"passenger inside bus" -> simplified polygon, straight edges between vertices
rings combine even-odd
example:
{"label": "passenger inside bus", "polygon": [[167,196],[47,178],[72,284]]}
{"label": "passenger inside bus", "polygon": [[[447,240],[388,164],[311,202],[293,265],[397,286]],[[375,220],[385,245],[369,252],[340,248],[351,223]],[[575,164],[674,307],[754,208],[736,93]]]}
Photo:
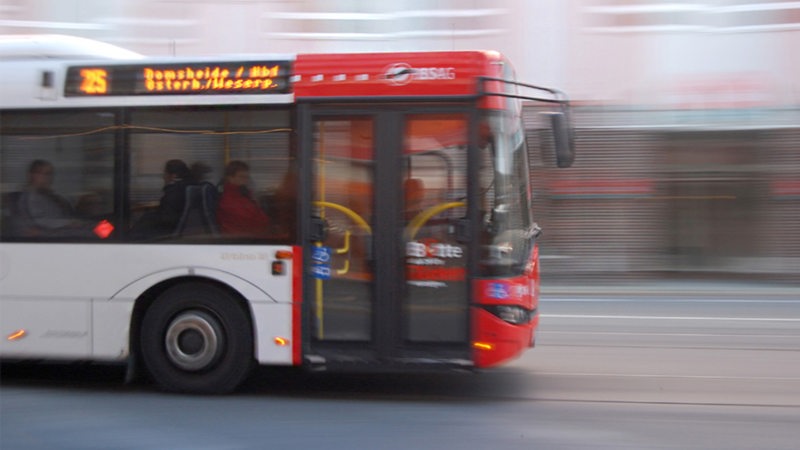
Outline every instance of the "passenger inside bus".
{"label": "passenger inside bus", "polygon": [[417,216],[424,209],[422,208],[425,192],[424,182],[418,178],[409,178],[404,181],[405,205],[405,218],[406,222],[409,222]]}
{"label": "passenger inside bus", "polygon": [[254,199],[248,186],[250,179],[250,169],[247,163],[237,160],[229,162],[225,169],[222,191],[217,208],[217,221],[219,225],[220,232],[225,235],[241,237],[256,237],[263,238],[269,236],[270,220]]}
{"label": "passenger inside bus", "polygon": [[53,236],[92,236],[89,224],[76,218],[73,207],[68,200],[54,191],[52,186],[55,175],[55,170],[53,164],[43,159],[37,159],[30,164],[27,175],[27,184],[21,192],[11,193],[7,199],[10,211],[8,219],[13,223],[10,234],[20,237]]}
{"label": "passenger inside bus", "polygon": [[172,235],[175,231],[185,207],[187,187],[195,184],[190,171],[186,163],[179,159],[173,159],[166,162],[163,175],[164,182],[163,193],[157,208],[144,214],[134,225],[131,230],[132,236],[136,238],[149,238]]}
{"label": "passenger inside bus", "polygon": [[298,180],[296,171],[290,167],[285,174],[272,199],[267,210],[275,238],[283,240],[291,240],[296,226],[296,220],[297,184]]}

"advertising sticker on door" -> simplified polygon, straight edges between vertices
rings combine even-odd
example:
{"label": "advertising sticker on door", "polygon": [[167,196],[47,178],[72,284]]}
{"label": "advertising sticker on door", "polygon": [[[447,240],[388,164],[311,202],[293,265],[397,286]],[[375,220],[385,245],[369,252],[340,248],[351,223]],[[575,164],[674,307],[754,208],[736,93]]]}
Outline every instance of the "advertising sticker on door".
{"label": "advertising sticker on door", "polygon": [[466,273],[463,264],[464,250],[461,246],[440,242],[434,239],[425,239],[417,241],[409,241],[406,246],[406,277],[409,284],[414,286],[440,288],[446,287],[448,282],[464,280]]}

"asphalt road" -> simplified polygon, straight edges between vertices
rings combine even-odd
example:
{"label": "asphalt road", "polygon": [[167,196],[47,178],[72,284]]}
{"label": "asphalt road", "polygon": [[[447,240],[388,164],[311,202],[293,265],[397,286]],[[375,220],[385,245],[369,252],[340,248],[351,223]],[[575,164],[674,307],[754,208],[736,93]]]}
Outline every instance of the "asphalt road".
{"label": "asphalt road", "polygon": [[552,298],[544,300],[538,347],[504,368],[478,374],[354,375],[310,374],[292,370],[260,370],[240,392],[232,396],[210,397],[163,394],[146,385],[121,385],[121,368],[71,365],[4,366],[0,396],[0,449],[280,449],[284,448],[381,449],[797,449],[800,442],[800,299],[716,299],[628,298]]}

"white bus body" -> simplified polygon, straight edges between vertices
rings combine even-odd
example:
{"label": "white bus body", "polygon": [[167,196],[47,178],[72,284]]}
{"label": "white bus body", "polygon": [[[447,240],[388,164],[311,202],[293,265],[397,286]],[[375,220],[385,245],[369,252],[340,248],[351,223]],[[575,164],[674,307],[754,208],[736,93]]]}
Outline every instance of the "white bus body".
{"label": "white bus body", "polygon": [[[4,243],[0,252],[0,328],[4,334],[0,346],[0,356],[6,358],[117,361],[127,359],[129,352],[129,329],[134,302],[152,287],[166,281],[185,277],[215,281],[230,287],[248,301],[253,322],[253,333],[256,337],[256,360],[262,364],[292,365],[291,346],[277,346],[274,337],[292,337],[292,266],[287,264],[288,274],[277,276],[271,274],[271,264],[277,251],[292,251],[292,247],[270,246],[205,246],[177,245],[168,247],[153,245],[102,245],[22,243]],[[26,330],[25,338],[13,340],[5,338],[18,330]]]}
{"label": "white bus body", "polygon": [[[232,296],[243,301],[252,321],[253,351],[252,359],[259,364],[282,365],[297,364],[299,351],[292,339],[299,331],[292,328],[298,323],[293,307],[299,284],[295,279],[297,269],[290,256],[301,249],[286,245],[233,245],[120,243],[22,242],[6,239],[0,247],[0,358],[18,360],[67,360],[131,362],[134,332],[131,328],[134,319],[135,305],[151,289],[179,280],[194,281],[199,287],[211,283],[229,290]],[[0,37],[0,79],[0,113],[69,111],[148,107],[166,107],[228,105],[287,105],[293,102],[293,94],[287,94],[73,97],[65,96],[64,87],[68,67],[90,64],[125,64],[142,60],[141,56],[120,48],[88,40],[63,36]],[[283,254],[282,273],[274,275],[271,268],[277,254]],[[0,179],[4,193],[17,189],[18,183]],[[292,61],[293,55],[261,55],[260,58]],[[217,391],[215,386],[188,387],[184,390]],[[159,58],[147,60],[155,64],[167,60]],[[181,62],[188,64],[201,61],[188,59]],[[217,61],[237,60],[227,57]],[[225,391],[231,386],[219,386]]]}

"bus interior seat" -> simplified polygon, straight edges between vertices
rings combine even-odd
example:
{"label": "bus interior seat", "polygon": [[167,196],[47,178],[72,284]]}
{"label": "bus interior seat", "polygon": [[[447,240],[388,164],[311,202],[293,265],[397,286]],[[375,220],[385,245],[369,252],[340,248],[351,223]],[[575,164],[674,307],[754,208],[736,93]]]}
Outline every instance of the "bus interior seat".
{"label": "bus interior seat", "polygon": [[26,230],[30,229],[33,225],[25,207],[21,203],[22,193],[20,190],[3,194],[2,199],[2,230],[1,230],[3,238],[19,237],[25,234]]}
{"label": "bus interior seat", "polygon": [[186,236],[209,235],[219,236],[219,229],[216,220],[216,209],[218,198],[218,192],[216,186],[208,182],[204,182],[199,184],[187,186],[186,191],[186,198],[183,211],[172,237]]}

